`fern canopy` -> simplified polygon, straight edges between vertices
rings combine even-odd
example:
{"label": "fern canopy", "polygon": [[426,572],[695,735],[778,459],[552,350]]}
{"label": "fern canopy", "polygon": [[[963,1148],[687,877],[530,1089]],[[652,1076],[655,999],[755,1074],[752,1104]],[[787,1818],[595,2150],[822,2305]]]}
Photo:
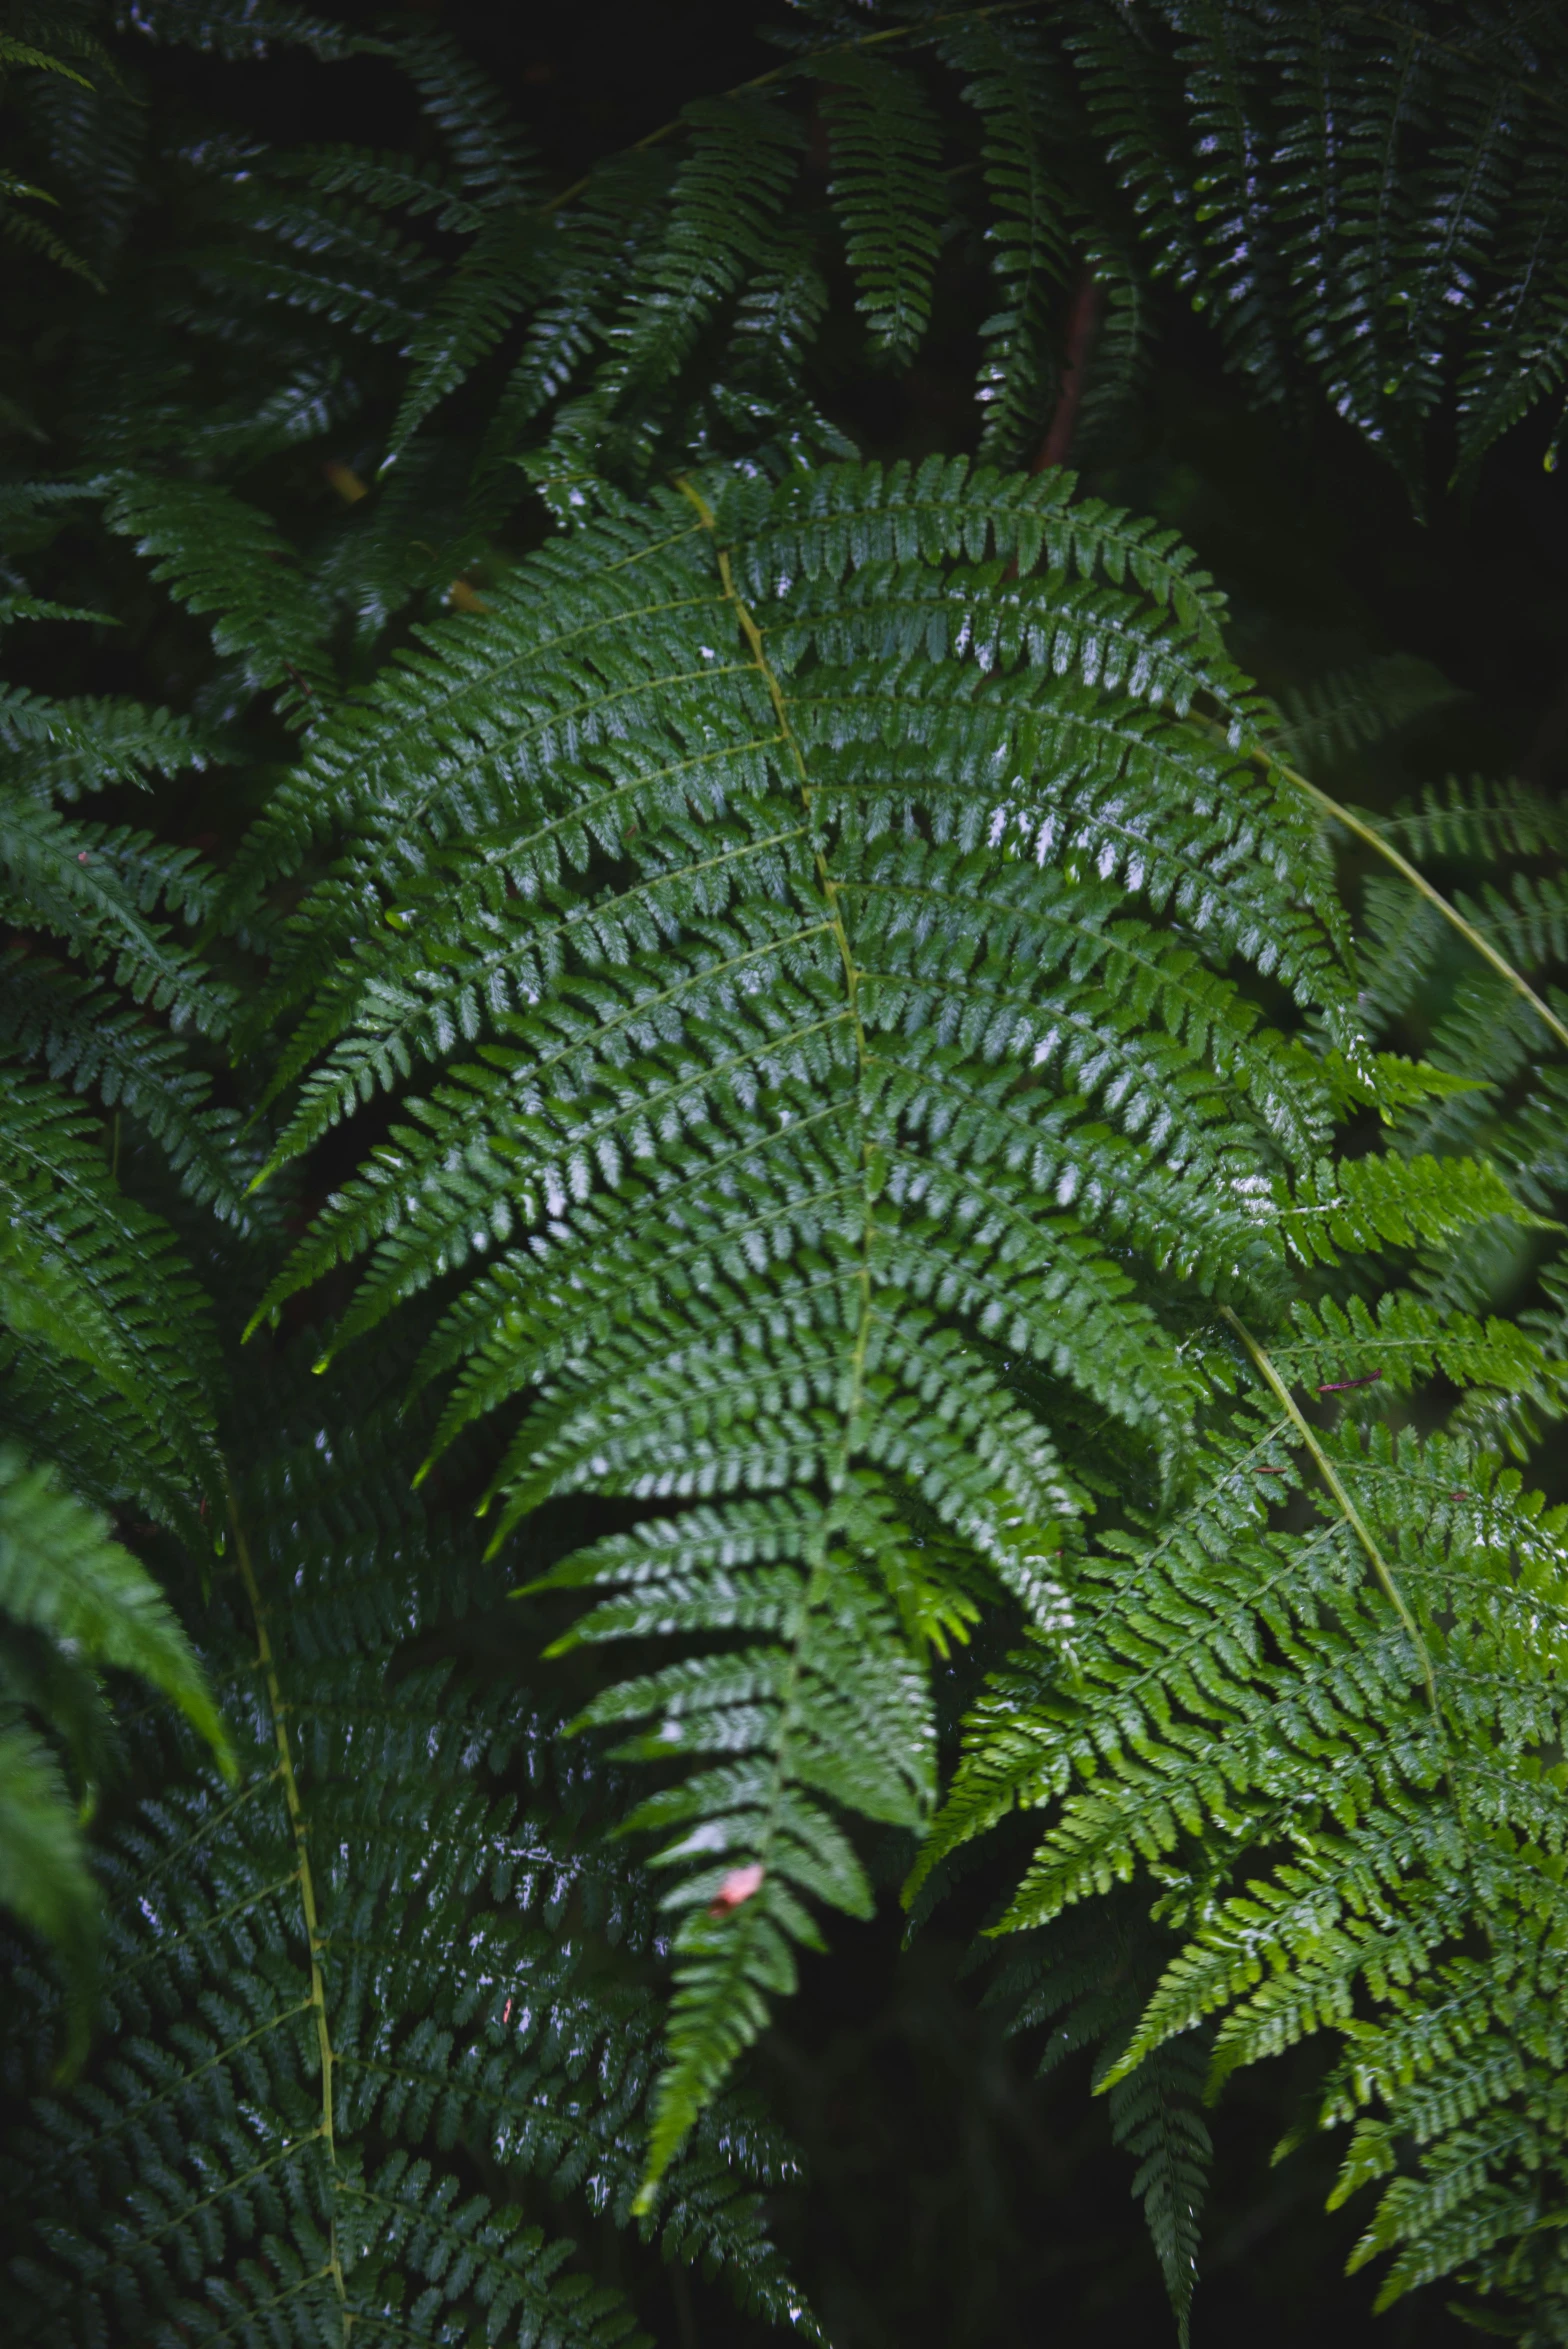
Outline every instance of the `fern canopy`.
{"label": "fern canopy", "polygon": [[[0,437],[0,1894],[13,1926],[6,2204],[17,2338],[45,2345],[485,2340],[631,2349],[654,2262],[722,2274],[744,2312],[822,2338],[766,2222],[797,2161],[755,2102],[756,2044],[805,1969],[900,1880],[915,1921],[967,1896],[1005,2027],[1092,2066],[1186,2349],[1219,2096],[1237,2071],[1296,2049],[1318,2068],[1301,2135],[1336,2131],[1382,2303],[1456,2279],[1477,2319],[1543,2349],[1568,2340],[1561,2025],[1568,1519],[1532,1486],[1568,1393],[1568,827],[1538,782],[1432,780],[1439,726],[1493,750],[1481,701],[1338,606],[1312,635],[1309,545],[1269,613],[1231,534],[1240,620],[1175,523],[1226,550],[1177,440],[1189,370],[1287,474],[1305,432],[1388,531],[1539,456],[1568,375],[1568,38],[1550,10],[1269,0],[896,9],[800,0],[764,73],[701,96],[567,188],[458,41],[414,16],[370,31],[278,0],[14,1],[0,26],[0,220],[23,285]],[[284,52],[308,89],[396,91],[372,144],[267,142],[260,62]],[[1157,380],[1167,439],[1131,427]]]}

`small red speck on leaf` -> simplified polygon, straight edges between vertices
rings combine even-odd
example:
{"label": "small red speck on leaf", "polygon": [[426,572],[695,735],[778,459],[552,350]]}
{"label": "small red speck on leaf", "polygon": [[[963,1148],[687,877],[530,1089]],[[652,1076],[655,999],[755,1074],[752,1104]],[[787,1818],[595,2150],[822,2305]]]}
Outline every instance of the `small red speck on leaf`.
{"label": "small red speck on leaf", "polygon": [[509,1996],[505,2003],[503,2011],[503,2024],[509,2022],[510,2016],[512,2009],[512,2001]]}
{"label": "small red speck on leaf", "polygon": [[84,865],[90,861],[88,851],[83,851],[78,853],[77,860],[79,864]]}
{"label": "small red speck on leaf", "polygon": [[710,1917],[721,1918],[730,1914],[754,1896],[763,1884],[765,1870],[760,1863],[754,1863],[732,1870],[727,1874],[709,1910]]}

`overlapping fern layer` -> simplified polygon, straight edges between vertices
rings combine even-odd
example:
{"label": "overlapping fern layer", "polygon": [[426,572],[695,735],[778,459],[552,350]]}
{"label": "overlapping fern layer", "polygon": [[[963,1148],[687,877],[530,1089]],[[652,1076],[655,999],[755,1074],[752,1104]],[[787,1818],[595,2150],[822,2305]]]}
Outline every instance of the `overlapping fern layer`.
{"label": "overlapping fern layer", "polygon": [[[1319,2030],[1341,2037],[1320,2118],[1352,2129],[1342,2188],[1380,2186],[1364,2253],[1392,2252],[1384,2295],[1454,2274],[1528,2341],[1564,2343],[1560,1698],[1565,1531],[1514,1470],[1563,1401],[1563,909],[1557,812],[1528,791],[1478,783],[1382,820],[1324,798],[1326,760],[1379,723],[1326,687],[1280,720],[1226,655],[1223,601],[1176,536],[1017,463],[1072,423],[1067,319],[1098,322],[1079,445],[1110,430],[1176,279],[1263,399],[1299,411],[1314,385],[1423,492],[1443,432],[1464,474],[1565,376],[1563,33],[1518,11],[1237,6],[800,12],[787,64],[553,197],[494,91],[428,29],[362,38],[287,6],[148,0],[123,43],[88,0],[6,16],[0,68],[31,96],[0,223],[31,246],[39,188],[68,191],[55,258],[108,286],[80,316],[73,477],[3,482],[5,624],[99,625],[38,591],[85,535],[143,633],[154,593],[188,636],[189,707],[0,691],[0,1165],[8,1227],[0,1259],[0,1893],[73,1960],[81,2052],[97,1916],[77,1814],[115,1744],[99,1666],[151,1678],[238,1773],[223,1787],[161,1712],[135,1717],[104,1865],[108,2034],[78,2086],[50,2079],[52,1991],[30,1975],[9,2058],[35,2102],[14,2166],[23,2338],[625,2340],[633,2316],[574,2270],[546,2199],[557,2190],[728,2268],[764,2314],[810,2328],[739,2180],[777,2177],[784,2159],[725,2083],[832,1912],[868,1912],[867,1830],[902,1837],[930,1899],[955,1848],[1021,1805],[1042,1815],[997,1992],[1097,2060],[1184,2330],[1209,2142],[1200,2100],[1234,2069]],[[442,156],[266,149],[165,124],[136,78],[147,37],[246,58],[273,40],[400,64]],[[571,1761],[548,1709],[437,1664],[464,1609],[499,1594],[520,1523],[587,1497],[610,1527],[542,1578],[587,1600],[562,1646],[657,1641],[625,1678],[599,1667]],[[834,403],[846,284],[868,366],[907,369],[932,347],[959,262],[985,281],[978,460],[863,464]],[[216,764],[258,817],[222,869],[125,821],[126,793]],[[943,1801],[929,1666],[989,1613],[1018,1633]],[[316,1281],[338,1305],[313,1393],[226,1344],[238,1297],[265,1323]],[[485,1496],[499,1551],[488,1567],[406,1487],[419,1464]],[[324,462],[341,507],[304,550],[272,516],[298,453]],[[1346,827],[1385,859],[1352,923],[1331,864]],[[643,1973],[663,1904],[677,1986],[662,2024]],[[1492,862],[1498,881],[1445,907],[1415,875]],[[1389,1047],[1449,988],[1425,1066]],[[654,1881],[598,1836],[607,1813],[644,1837]],[[313,1218],[278,1191],[352,1161]],[[131,1543],[181,1581],[198,1654]],[[1393,716],[1435,690],[1407,668],[1377,688]],[[1537,1285],[1517,1327],[1490,1311],[1509,1278]],[[213,1106],[221,1047],[249,1117]]]}
{"label": "overlapping fern layer", "polygon": [[[485,2340],[598,2349],[646,2340],[626,2299],[573,2269],[560,2198],[625,2223],[639,2175],[640,2118],[657,2041],[647,1890],[602,1834],[606,1780],[563,1750],[553,1718],[511,1685],[475,1686],[431,1642],[483,1593],[472,1544],[408,1496],[398,1398],[357,1387],[355,1414],[296,1375],[256,1382],[254,1463],[235,1491],[231,1538],[205,1631],[212,1671],[241,1759],[230,1784],[143,1722],[135,1740],[145,1795],[105,1844],[108,1921],[102,2052],[72,2094],[47,2093],[47,1986],[21,1976],[29,2023],[12,2035],[10,2094],[44,2088],[4,2151],[13,2254],[8,2339],[56,2345],[143,2340],[309,2342],[355,2337],[440,2342],[477,2327]],[[790,2160],[765,2122],[732,2104],[695,2145],[656,2214],[667,2255],[724,2269],[742,2303],[815,2336],[762,2225],[756,2187],[789,2174]]]}
{"label": "overlapping fern layer", "polygon": [[[436,1279],[472,1275],[429,1341],[422,1374],[458,1371],[434,1450],[483,1412],[524,1403],[493,1484],[502,1531],[547,1500],[581,1490],[701,1503],[614,1539],[556,1577],[624,1589],[586,1622],[586,1634],[737,1631],[748,1643],[630,1684],[595,1708],[598,1721],[652,1719],[635,1748],[698,1766],[643,1809],[679,1879],[681,1981],[650,2174],[654,2178],[792,1970],[813,1897],[862,1913],[870,1896],[833,1807],[918,1830],[934,1793],[922,1649],[959,1633],[989,1592],[1044,1628],[1070,1619],[1068,1559],[1091,1477],[1117,1452],[1152,1493],[1179,1477],[1195,1389],[1178,1345],[1184,1293],[1257,1298],[1278,1278],[1290,1171],[1312,1190],[1329,1127],[1328,1087],[1217,966],[1246,955],[1343,1020],[1349,983],[1311,896],[1301,823],[1225,743],[1248,727],[1250,700],[1219,646],[1213,595],[1181,550],[1120,514],[1069,505],[1060,477],[1032,483],[933,461],[916,473],[845,467],[767,491],[687,483],[537,555],[481,621],[449,625],[312,743],[229,876],[236,899],[296,865],[335,813],[346,853],[285,931],[257,1018],[305,1010],[277,1082],[307,1071],[277,1156],[293,1156],[375,1090],[415,1077],[398,1122],[273,1284],[267,1306],[343,1259],[371,1255],[333,1344],[344,1347]],[[1132,912],[1114,876],[1131,864],[1156,907],[1179,901],[1195,944]],[[758,1872],[756,1891],[732,1916],[722,1903],[734,1870]],[[1221,717],[1214,732],[1181,715],[1200,693]]]}
{"label": "overlapping fern layer", "polygon": [[[366,34],[276,0],[149,0],[132,18],[139,41],[109,64],[110,19],[97,0],[12,0],[0,71],[29,92],[30,130],[0,199],[0,226],[32,243],[47,233],[110,285],[92,317],[95,458],[248,469],[352,428],[396,469],[324,584],[373,629],[409,594],[445,585],[536,477],[568,508],[578,470],[647,479],[669,462],[781,449],[851,454],[838,408],[846,327],[864,366],[898,372],[931,353],[978,304],[980,455],[1003,464],[1031,456],[1054,412],[1071,348],[1072,289],[1091,289],[1092,364],[1077,421],[1080,451],[1105,450],[1158,349],[1164,285],[1211,322],[1258,399],[1299,421],[1322,401],[1384,454],[1419,501],[1443,465],[1468,481],[1501,435],[1562,393],[1567,369],[1568,40],[1557,14],[1498,0],[1452,5],[1180,0],[963,8],[798,0],[777,40],[787,59],[741,91],[694,100],[676,120],[566,193],[553,189],[502,101],[447,37],[424,25]],[[148,45],[187,42],[235,59],[289,44],[327,60],[388,57],[408,76],[430,131],[414,156],[332,145],[285,152],[157,124],[140,78]],[[132,231],[155,194],[177,227],[178,267],[142,263]]]}

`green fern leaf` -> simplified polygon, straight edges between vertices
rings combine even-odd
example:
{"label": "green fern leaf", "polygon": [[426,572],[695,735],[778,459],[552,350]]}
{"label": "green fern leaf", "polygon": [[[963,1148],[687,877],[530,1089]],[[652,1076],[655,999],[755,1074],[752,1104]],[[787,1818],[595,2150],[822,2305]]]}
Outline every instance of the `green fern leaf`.
{"label": "green fern leaf", "polygon": [[871,354],[891,366],[908,366],[927,329],[946,198],[935,168],[941,151],[939,124],[918,82],[906,70],[862,53],[843,50],[822,67],[827,86],[821,103],[834,159],[830,193],[843,230],[846,254],[859,286],[857,306],[867,320]]}
{"label": "green fern leaf", "polygon": [[48,1472],[29,1467],[13,1449],[0,1454],[0,1610],[12,1620],[35,1628],[88,1661],[135,1672],[179,1706],[232,1780],[236,1766],[203,1670],[167,1602],[144,1568],[107,1534],[102,1519],[58,1488]]}
{"label": "green fern leaf", "polygon": [[508,213],[493,220],[485,219],[475,240],[417,328],[408,349],[409,375],[389,438],[384,466],[395,462],[426,418],[500,340],[519,311],[547,281],[540,262],[544,232],[535,220]]}
{"label": "green fern leaf", "polygon": [[971,75],[962,93],[987,124],[985,175],[996,217],[992,226],[993,270],[1003,302],[981,330],[987,347],[978,394],[984,418],[980,455],[989,461],[1016,462],[1027,453],[1027,442],[1042,432],[1055,395],[1051,364],[1050,304],[1071,276],[1065,223],[1070,203],[1045,162],[1060,128],[1059,104],[1033,42],[1019,38],[1005,20],[962,27],[946,38],[943,52],[952,66]]}
{"label": "green fern leaf", "polygon": [[71,1797],[57,1759],[46,1742],[34,1730],[7,1722],[0,1725],[0,1905],[55,1947],[65,1968],[70,1996],[68,2056],[79,2059],[87,2046],[91,1991],[95,1978],[100,1936],[98,1895],[84,1846],[77,1804]]}
{"label": "green fern leaf", "polygon": [[326,619],[297,570],[291,551],[265,516],[218,486],[127,476],[106,479],[105,522],[111,530],[136,539],[138,553],[154,559],[153,577],[169,583],[176,597],[199,615],[216,614],[212,638],[219,653],[240,655],[251,691],[278,690],[280,709],[297,714],[307,706],[305,696],[326,689],[331,675],[321,648]]}

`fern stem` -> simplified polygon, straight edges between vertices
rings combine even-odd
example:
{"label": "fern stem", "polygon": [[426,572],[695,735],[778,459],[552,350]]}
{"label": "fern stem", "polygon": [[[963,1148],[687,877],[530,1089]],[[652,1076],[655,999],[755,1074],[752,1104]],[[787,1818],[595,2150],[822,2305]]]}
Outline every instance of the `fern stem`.
{"label": "fern stem", "polygon": [[[308,1848],[309,1827],[303,1811],[288,1734],[283,1697],[253,1564],[231,1479],[225,1473],[225,1489],[239,1572],[256,1631],[258,1664],[263,1674],[278,1753],[284,1797],[298,1860],[298,1879],[309,1953],[309,2006],[315,2017],[322,2085],[322,2115],[318,2133],[325,2146],[330,2174],[336,2187],[334,2100],[334,2061],[320,1960],[321,1941],[313,1875]],[[343,2317],[343,2335],[346,2343],[353,2319],[347,2308],[346,2286],[337,2241],[336,2214],[331,2217],[328,2267]]]}
{"label": "fern stem", "polygon": [[[838,1475],[846,1474],[852,1428],[859,1409],[871,1313],[871,1249],[875,1199],[871,1181],[871,1145],[864,1126],[865,1077],[871,1055],[859,1006],[859,983],[863,974],[856,963],[839,902],[839,885],[833,880],[821,845],[813,844],[813,859],[818,881],[828,908],[829,920],[838,948],[845,977],[847,1010],[855,1032],[864,1211],[860,1270],[861,1306],[852,1366],[851,1398],[846,1402],[844,1456]],[[736,589],[727,549],[716,549],[723,594],[732,607],[774,709],[782,739],[787,744],[799,779],[802,802],[809,822],[815,797],[777,673],[767,657],[760,628]],[[704,528],[711,532],[715,526],[713,511],[684,477],[676,485],[695,507]]]}
{"label": "fern stem", "polygon": [[1473,948],[1533,1009],[1557,1041],[1568,1048],[1568,1026],[1561,1022],[1523,976],[1395,847],[1380,835],[1376,828],[1360,819],[1294,769],[1263,751],[1257,756],[1312,799],[1322,811],[1378,853],[1412,885]]}
{"label": "fern stem", "polygon": [[[807,1555],[808,1570],[788,1632],[789,1662],[780,1701],[766,1806],[755,1849],[765,1878],[782,1819],[793,1742],[801,1716],[801,1693],[811,1621],[830,1577],[829,1550],[838,1496],[846,1480],[863,1399],[872,1313],[872,1256],[875,1204],[872,1151],[865,1124],[866,1079],[871,1057],[859,1003],[860,972],[845,925],[838,889],[820,841],[813,841],[813,864],[829,919],[812,929],[831,928],[839,951],[846,992],[846,1014],[853,1024],[856,1048],[856,1107],[860,1136],[860,1186],[863,1210],[858,1284],[859,1308],[842,1408],[842,1427],[837,1459],[826,1475],[828,1491]],[[781,740],[794,766],[808,826],[811,820],[815,794],[778,674],[768,659],[761,630],[737,589],[727,549],[715,546],[720,583],[774,710]],[[650,2209],[656,2185],[675,2147],[660,2146],[657,2120],[653,2151],[634,2210]],[[715,531],[715,514],[690,481],[680,477],[675,485],[694,507],[706,532]],[[738,1927],[734,1963],[744,1966],[743,1922]]]}
{"label": "fern stem", "polygon": [[1443,1721],[1430,1655],[1415,1619],[1403,1597],[1375,1539],[1320,1441],[1299,1407],[1269,1354],[1230,1307],[1222,1305],[1219,1312],[1241,1341],[1255,1367],[1281,1405],[1345,1519],[1360,1542],[1415,1651],[1431,1708],[1441,1733]]}

